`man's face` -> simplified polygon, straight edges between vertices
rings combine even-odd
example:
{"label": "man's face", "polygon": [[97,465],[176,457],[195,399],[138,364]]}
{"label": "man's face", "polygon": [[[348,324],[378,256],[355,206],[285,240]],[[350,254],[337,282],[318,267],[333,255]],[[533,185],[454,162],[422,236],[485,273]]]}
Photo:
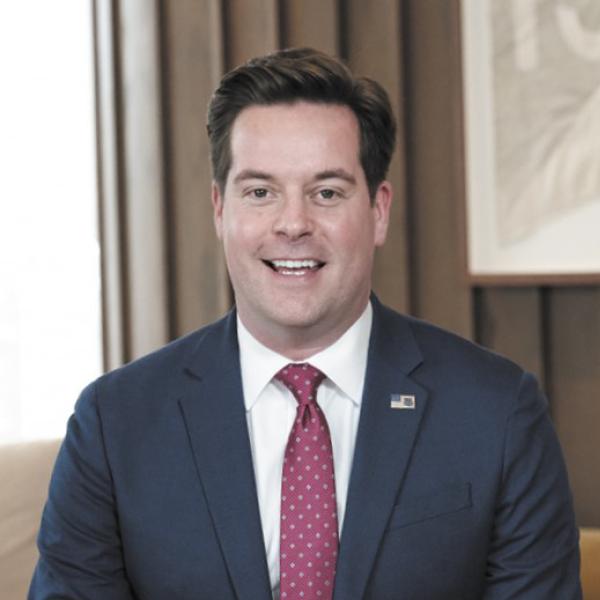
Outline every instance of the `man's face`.
{"label": "man's face", "polygon": [[222,241],[240,318],[249,331],[265,345],[291,358],[303,358],[335,341],[361,314],[369,298],[374,249],[385,241],[392,192],[388,182],[382,183],[371,206],[365,176],[359,160],[359,126],[353,112],[345,106],[299,102],[292,104],[247,107],[237,116],[231,132],[231,165],[223,196],[214,183],[212,196],[217,234]]}

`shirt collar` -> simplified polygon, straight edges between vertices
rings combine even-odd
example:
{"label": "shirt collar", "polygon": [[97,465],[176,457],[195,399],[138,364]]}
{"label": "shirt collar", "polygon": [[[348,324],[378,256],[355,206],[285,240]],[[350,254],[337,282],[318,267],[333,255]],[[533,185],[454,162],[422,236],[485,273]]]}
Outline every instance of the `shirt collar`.
{"label": "shirt collar", "polygon": [[[309,362],[324,373],[355,405],[360,406],[362,398],[372,320],[372,308],[369,300],[364,311],[354,324],[333,344],[302,362]],[[260,394],[280,369],[291,361],[287,358],[273,351],[254,338],[241,321],[238,313],[237,318],[237,332],[240,355],[240,362],[245,406],[247,411],[251,409],[258,399]]]}

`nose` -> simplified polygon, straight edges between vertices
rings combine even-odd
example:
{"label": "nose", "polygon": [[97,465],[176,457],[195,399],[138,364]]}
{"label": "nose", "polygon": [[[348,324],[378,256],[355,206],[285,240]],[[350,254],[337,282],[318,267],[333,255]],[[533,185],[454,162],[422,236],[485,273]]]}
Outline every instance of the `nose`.
{"label": "nose", "polygon": [[274,222],[274,230],[277,234],[282,235],[292,240],[296,240],[311,234],[313,229],[313,223],[311,218],[309,207],[305,198],[300,194],[289,195],[282,199],[280,209]]}

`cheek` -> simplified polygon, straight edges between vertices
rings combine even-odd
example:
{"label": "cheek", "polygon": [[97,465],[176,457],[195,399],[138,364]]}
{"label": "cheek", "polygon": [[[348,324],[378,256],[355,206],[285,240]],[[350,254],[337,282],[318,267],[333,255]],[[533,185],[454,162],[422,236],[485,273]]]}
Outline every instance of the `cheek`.
{"label": "cheek", "polygon": [[376,225],[370,213],[365,213],[347,223],[339,235],[343,237],[343,244],[348,250],[351,253],[362,255],[366,254],[368,255],[375,245]]}
{"label": "cheek", "polygon": [[257,250],[265,236],[264,229],[264,225],[261,220],[244,215],[233,214],[224,216],[222,229],[223,231],[223,239],[226,252],[235,253],[251,253]]}

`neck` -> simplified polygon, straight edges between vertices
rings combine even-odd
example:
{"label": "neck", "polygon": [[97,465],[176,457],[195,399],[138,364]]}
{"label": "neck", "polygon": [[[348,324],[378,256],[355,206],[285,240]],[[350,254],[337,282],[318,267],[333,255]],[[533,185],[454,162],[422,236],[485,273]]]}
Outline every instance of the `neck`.
{"label": "neck", "polygon": [[339,333],[336,331],[327,336],[320,336],[308,335],[305,330],[279,332],[279,335],[274,335],[272,330],[269,335],[261,335],[261,331],[256,331],[247,327],[241,316],[242,321],[252,335],[262,344],[271,350],[293,361],[302,361],[318,353],[333,344],[343,334],[345,330]]}
{"label": "neck", "polygon": [[272,323],[267,327],[261,328],[245,319],[242,312],[238,311],[240,319],[250,334],[262,344],[271,350],[295,362],[303,361],[327,348],[337,341],[362,315],[369,300],[355,313],[348,318],[337,323],[335,327],[330,327],[325,331],[320,331],[318,326],[312,327],[301,326],[297,327],[289,326],[278,326]]}

